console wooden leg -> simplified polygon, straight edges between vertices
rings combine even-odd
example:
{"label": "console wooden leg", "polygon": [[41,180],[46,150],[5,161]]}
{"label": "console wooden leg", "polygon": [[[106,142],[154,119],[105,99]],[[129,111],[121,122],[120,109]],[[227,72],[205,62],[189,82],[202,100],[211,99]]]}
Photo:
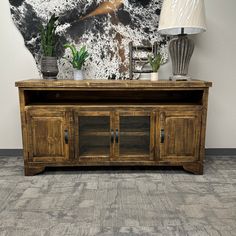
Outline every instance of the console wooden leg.
{"label": "console wooden leg", "polygon": [[187,163],[183,165],[184,170],[185,170],[194,174],[202,175],[203,173],[203,167],[202,163]]}
{"label": "console wooden leg", "polygon": [[46,169],[45,168],[44,166],[25,166],[25,170],[24,168],[25,172],[24,171],[25,175],[26,176],[33,176],[42,172]]}

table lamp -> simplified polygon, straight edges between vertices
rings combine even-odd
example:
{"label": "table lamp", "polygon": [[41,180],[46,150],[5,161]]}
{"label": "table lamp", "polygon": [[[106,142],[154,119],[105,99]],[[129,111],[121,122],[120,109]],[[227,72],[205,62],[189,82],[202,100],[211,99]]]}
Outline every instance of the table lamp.
{"label": "table lamp", "polygon": [[169,45],[169,51],[172,63],[173,76],[170,77],[171,80],[187,80],[191,78],[188,74],[188,70],[190,59],[193,53],[194,47],[194,42],[186,36],[192,34],[197,34],[206,31],[206,26],[204,0],[164,0],[161,11],[158,32],[164,35],[172,35],[177,36],[170,40]]}

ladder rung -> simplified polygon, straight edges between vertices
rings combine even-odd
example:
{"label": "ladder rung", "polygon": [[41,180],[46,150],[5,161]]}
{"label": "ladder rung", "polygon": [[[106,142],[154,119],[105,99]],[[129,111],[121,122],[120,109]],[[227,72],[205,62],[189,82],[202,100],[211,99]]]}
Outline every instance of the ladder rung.
{"label": "ladder rung", "polygon": [[142,71],[138,70],[134,70],[133,73],[152,73],[154,71],[150,70],[146,70]]}
{"label": "ladder rung", "polygon": [[139,50],[152,51],[152,47],[146,46],[132,46],[132,49],[135,50]]}
{"label": "ladder rung", "polygon": [[147,62],[148,60],[148,58],[139,58],[135,57],[133,58],[132,59],[132,60],[137,61],[143,62]]}

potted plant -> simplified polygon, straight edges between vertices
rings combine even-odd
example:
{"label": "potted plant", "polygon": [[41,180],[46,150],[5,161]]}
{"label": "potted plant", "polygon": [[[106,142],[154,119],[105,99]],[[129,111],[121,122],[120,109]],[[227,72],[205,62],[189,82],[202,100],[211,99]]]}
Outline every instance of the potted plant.
{"label": "potted plant", "polygon": [[153,56],[148,55],[148,60],[150,65],[151,65],[153,73],[152,71],[151,75],[151,81],[157,81],[158,79],[158,71],[160,67],[161,64],[162,66],[163,62],[162,56],[158,51],[157,55]]}
{"label": "potted plant", "polygon": [[82,80],[83,78],[82,67],[87,59],[89,55],[88,50],[87,52],[86,46],[80,47],[82,48],[78,51],[75,46],[76,45],[70,44],[65,44],[64,47],[70,49],[72,53],[72,57],[69,61],[72,65],[74,69],[74,79],[77,80]]}
{"label": "potted plant", "polygon": [[57,40],[56,30],[58,17],[56,17],[54,13],[47,23],[45,27],[42,26],[40,34],[41,42],[42,55],[43,55],[41,59],[41,71],[43,75],[43,78],[48,79],[55,79],[57,78],[58,70],[57,59],[55,55]]}

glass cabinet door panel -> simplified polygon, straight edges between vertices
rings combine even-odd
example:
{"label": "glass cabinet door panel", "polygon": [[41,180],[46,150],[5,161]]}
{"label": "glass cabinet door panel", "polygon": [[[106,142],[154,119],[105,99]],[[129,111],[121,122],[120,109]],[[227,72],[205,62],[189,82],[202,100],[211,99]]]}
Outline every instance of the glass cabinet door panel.
{"label": "glass cabinet door panel", "polygon": [[120,156],[129,155],[135,155],[135,156],[139,155],[141,156],[146,155],[148,156],[150,152],[150,116],[120,116],[120,132],[119,139],[120,137],[119,146],[119,152]]}
{"label": "glass cabinet door panel", "polygon": [[79,155],[82,156],[109,156],[110,154],[110,117],[108,116],[80,116],[79,119]]}
{"label": "glass cabinet door panel", "polygon": [[110,128],[110,117],[108,116],[80,116],[79,119],[79,130],[82,131],[91,131],[102,132],[104,131],[109,132]]}

